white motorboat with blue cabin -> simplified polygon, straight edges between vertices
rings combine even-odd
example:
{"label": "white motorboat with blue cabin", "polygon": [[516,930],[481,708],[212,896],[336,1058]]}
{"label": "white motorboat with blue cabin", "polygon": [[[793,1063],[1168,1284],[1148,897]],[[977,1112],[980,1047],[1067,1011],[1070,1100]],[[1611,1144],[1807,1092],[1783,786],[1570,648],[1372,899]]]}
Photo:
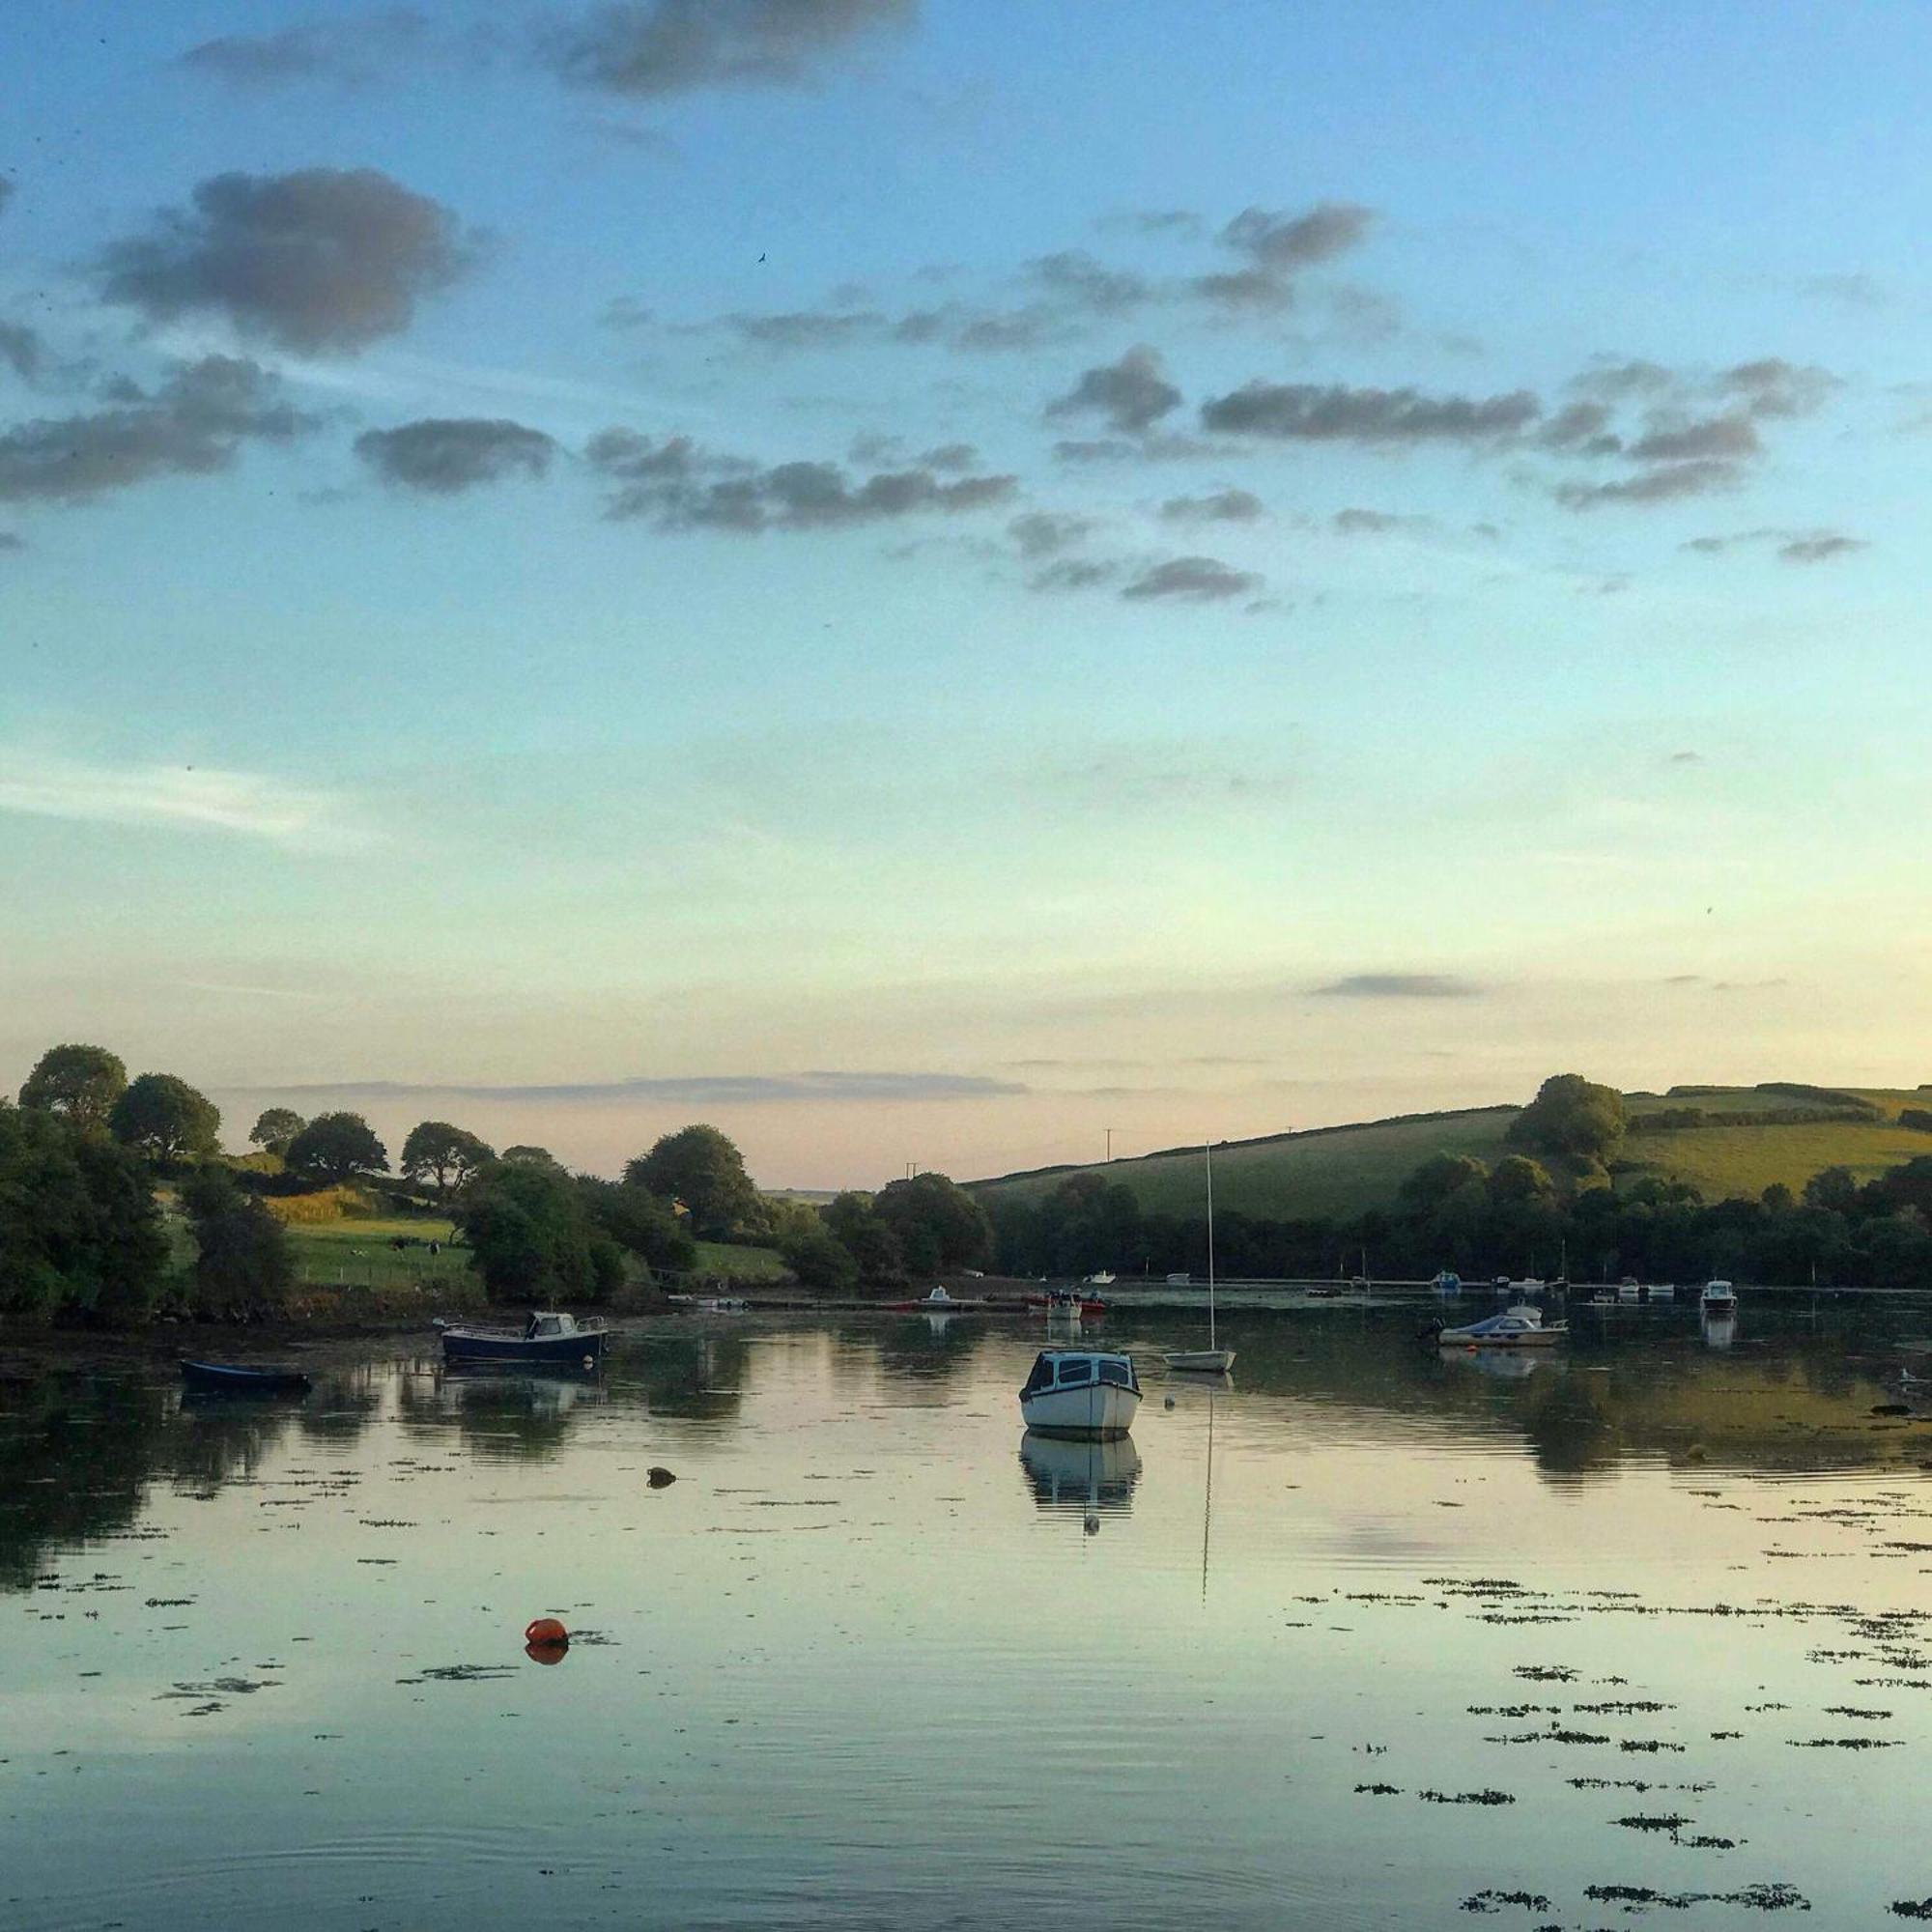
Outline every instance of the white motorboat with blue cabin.
{"label": "white motorboat with blue cabin", "polygon": [[1039,1435],[1109,1438],[1128,1434],[1143,1396],[1131,1355],[1122,1353],[1064,1349],[1041,1350],[1018,1397],[1026,1428]]}
{"label": "white motorboat with blue cabin", "polygon": [[1454,1327],[1433,1324],[1424,1330],[1424,1337],[1443,1347],[1497,1347],[1512,1348],[1554,1345],[1568,1337],[1568,1322],[1545,1323],[1541,1310],[1529,1305],[1519,1305],[1472,1323]]}

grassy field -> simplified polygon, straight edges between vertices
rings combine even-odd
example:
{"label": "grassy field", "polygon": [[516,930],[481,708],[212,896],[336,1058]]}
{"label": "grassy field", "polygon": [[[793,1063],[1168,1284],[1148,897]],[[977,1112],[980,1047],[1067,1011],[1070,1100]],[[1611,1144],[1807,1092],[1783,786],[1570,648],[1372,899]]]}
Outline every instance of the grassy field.
{"label": "grassy field", "polygon": [[[388,1218],[373,1217],[291,1225],[286,1229],[296,1257],[298,1282],[326,1285],[359,1285],[386,1288],[438,1279],[469,1276],[468,1249],[451,1248],[452,1224],[446,1219],[421,1216]],[[440,1252],[432,1255],[426,1245],[396,1249],[389,1244],[396,1236],[440,1243]]]}
{"label": "grassy field", "polygon": [[[1919,1154],[1932,1154],[1932,1136],[1897,1125],[1900,1107],[1932,1108],[1932,1094],[1893,1089],[1847,1089],[1882,1112],[1874,1122],[1779,1122],[1778,1116],[1822,1104],[1815,1099],[1743,1087],[1684,1095],[1627,1094],[1633,1115],[1694,1106],[1709,1112],[1762,1114],[1765,1124],[1710,1126],[1630,1135],[1616,1158],[1633,1164],[1620,1185],[1646,1175],[1690,1181],[1708,1201],[1757,1194],[1778,1180],[1796,1190],[1825,1166],[1844,1165],[1863,1179]],[[1405,1177],[1435,1151],[1470,1154],[1492,1164],[1508,1151],[1504,1136],[1518,1110],[1495,1108],[1373,1122],[1215,1148],[1214,1171],[1216,1208],[1274,1219],[1350,1217],[1392,1202]],[[1095,1172],[1133,1188],[1145,1211],[1198,1216],[1203,1207],[1203,1158],[1198,1149],[1094,1166],[991,1179],[974,1185],[985,1200],[1037,1198],[1074,1172]]]}
{"label": "grassy field", "polygon": [[696,1271],[702,1276],[711,1276],[740,1284],[774,1284],[787,1278],[788,1271],[777,1251],[764,1248],[697,1241],[698,1258]]}

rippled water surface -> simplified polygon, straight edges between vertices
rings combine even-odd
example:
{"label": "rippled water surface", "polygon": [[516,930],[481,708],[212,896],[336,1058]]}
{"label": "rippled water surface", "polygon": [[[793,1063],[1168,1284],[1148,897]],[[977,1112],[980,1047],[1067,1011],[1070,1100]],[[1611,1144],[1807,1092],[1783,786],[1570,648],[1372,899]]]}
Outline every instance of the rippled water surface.
{"label": "rippled water surface", "polygon": [[[11,1927],[310,1926],[1314,1926],[1749,1924],[1805,1903],[1828,1925],[1896,1923],[1888,1908],[1932,1895],[1918,1791],[1932,1745],[1932,1417],[1889,1413],[1889,1374],[1930,1317],[1871,1304],[1746,1311],[1735,1336],[1701,1334],[1694,1312],[1580,1316],[1577,1342],[1550,1360],[1424,1353],[1412,1311],[1333,1308],[1226,1323],[1241,1360],[1230,1386],[1162,1378],[1158,1350],[1200,1342],[1189,1324],[1112,1317],[1149,1391],[1130,1443],[1095,1446],[1023,1441],[1014,1395],[1040,1338],[1019,1322],[918,1319],[650,1328],[625,1338],[599,1383],[444,1377],[427,1352],[309,1350],[319,1387],[303,1405],[183,1402],[170,1373],[139,1362],[11,1368],[0,1382],[0,1924]],[[577,1638],[558,1662],[525,1655],[526,1623],[559,1616]]]}

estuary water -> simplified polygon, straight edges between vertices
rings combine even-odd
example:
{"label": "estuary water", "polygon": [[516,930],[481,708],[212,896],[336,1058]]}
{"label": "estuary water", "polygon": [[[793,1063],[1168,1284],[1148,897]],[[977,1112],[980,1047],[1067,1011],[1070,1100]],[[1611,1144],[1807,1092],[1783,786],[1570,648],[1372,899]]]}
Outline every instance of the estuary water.
{"label": "estuary water", "polygon": [[[1177,1318],[1108,1318],[1141,1361],[1147,1398],[1130,1442],[1092,1446],[1023,1439],[1014,1395],[1041,1337],[1025,1323],[955,1317],[656,1324],[625,1336],[596,1382],[444,1376],[427,1347],[302,1350],[319,1385],[301,1405],[185,1401],[162,1365],[10,1366],[0,1391],[0,1923],[10,1928],[302,1927],[1276,1927],[1746,1925],[1807,1906],[1816,1924],[1879,1925],[1932,1894],[1919,1792],[1932,1747],[1932,1417],[1896,1413],[1891,1371],[1932,1321],[1903,1302],[1760,1308],[1747,1301],[1735,1330],[1705,1331],[1692,1309],[1579,1315],[1577,1339],[1548,1359],[1426,1352],[1411,1310],[1338,1307],[1223,1323],[1240,1362],[1226,1386],[1163,1376],[1158,1350],[1202,1339]],[[575,1634],[559,1662],[526,1655],[524,1627],[548,1614]]]}

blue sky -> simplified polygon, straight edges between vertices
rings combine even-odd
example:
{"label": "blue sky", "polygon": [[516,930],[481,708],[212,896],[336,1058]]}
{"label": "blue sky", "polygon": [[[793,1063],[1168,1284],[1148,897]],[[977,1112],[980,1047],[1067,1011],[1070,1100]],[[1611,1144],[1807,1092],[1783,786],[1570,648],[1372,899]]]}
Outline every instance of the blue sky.
{"label": "blue sky", "polygon": [[20,3],[0,29],[10,71],[29,74],[0,164],[0,1085],[59,1037],[96,1038],[211,1089],[238,1137],[264,1100],[339,1092],[393,1134],[428,1112],[604,1168],[696,1113],[736,1132],[770,1184],[878,1183],[914,1159],[963,1175],[1174,1141],[1522,1094],[1559,1066],[1620,1082],[1773,1077],[1911,1082],[1926,1019],[1921,488],[1932,405],[1923,252],[1931,19],[1918,8],[1022,5],[990,0],[548,0],[526,7]]}

